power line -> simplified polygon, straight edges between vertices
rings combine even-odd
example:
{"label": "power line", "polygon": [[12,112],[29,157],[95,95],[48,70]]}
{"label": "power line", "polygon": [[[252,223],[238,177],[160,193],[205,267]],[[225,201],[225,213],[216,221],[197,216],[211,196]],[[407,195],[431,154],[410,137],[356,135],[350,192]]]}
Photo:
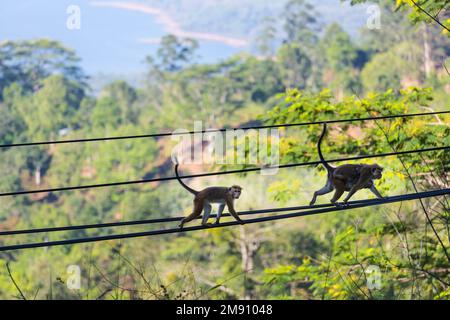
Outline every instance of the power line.
{"label": "power line", "polygon": [[[29,229],[13,230],[0,231],[0,236],[41,233],[56,232],[80,230],[93,229],[107,228],[138,225],[151,224],[156,224],[172,222],[179,222],[184,216],[179,216],[177,217],[171,217],[148,219],[138,220],[134,220],[115,222],[79,225],[56,227],[49,227]],[[312,206],[298,206],[275,208],[264,209],[244,211],[240,211],[238,215],[249,215],[270,213],[288,211],[312,209],[325,208],[334,206],[331,202],[326,204],[319,204]],[[350,203],[358,203],[366,200],[357,200]],[[228,213],[226,213],[221,216],[226,217],[232,216]],[[217,214],[211,214],[209,218],[215,218]],[[202,216],[201,216],[196,219],[202,219]]]}
{"label": "power line", "polygon": [[[164,181],[175,180],[176,176],[171,176],[169,177],[165,177],[148,179],[134,180],[118,182],[86,185],[74,186],[55,188],[32,190],[15,191],[11,192],[0,193],[0,197],[50,192],[58,192],[65,191],[86,189],[117,186]],[[320,164],[320,161],[313,161],[309,162],[297,163],[274,166],[270,166],[262,168],[251,168],[205,173],[181,176],[181,178],[192,178],[222,175],[259,171],[267,169],[279,169],[303,166],[316,165]],[[385,153],[370,155],[364,155],[352,157],[327,160],[329,162],[340,162],[344,161],[365,159],[410,154],[445,150],[450,149],[450,146],[445,146],[441,147],[437,147],[414,150],[401,151],[395,152]]]}
{"label": "power line", "polygon": [[[102,236],[90,237],[62,240],[57,241],[39,242],[24,244],[9,245],[0,247],[0,252],[7,251],[27,249],[31,248],[46,247],[103,241],[158,235],[179,233],[238,225],[241,223],[234,221],[221,223],[216,225],[187,227],[182,229],[176,228],[131,233],[117,234]],[[345,207],[337,207],[316,209],[291,213],[265,217],[261,217],[245,220],[246,224],[265,222],[324,213],[347,210],[403,201],[415,200],[424,198],[435,197],[450,194],[450,189],[444,189],[403,195],[390,197],[384,199],[364,200],[357,203],[351,203]]]}
{"label": "power line", "polygon": [[[139,220],[135,220],[116,222],[107,223],[89,224],[58,227],[50,227],[31,229],[14,230],[0,231],[0,236],[12,235],[41,233],[52,232],[93,229],[126,226],[150,224],[174,222],[179,221],[184,217],[181,216],[177,217],[171,217]],[[298,206],[255,210],[245,211],[240,211],[239,215],[261,214],[268,213],[288,211],[299,210],[322,208],[335,206],[330,203],[328,204],[320,204],[313,206]],[[227,213],[222,215],[223,218],[231,215]],[[211,214],[210,217],[213,218],[217,216],[216,214]],[[203,217],[199,217],[196,219],[200,219]],[[361,201],[355,201],[356,203]]]}
{"label": "power line", "polygon": [[299,123],[283,124],[265,125],[229,128],[213,129],[209,129],[198,131],[176,132],[157,133],[137,135],[119,136],[105,137],[80,139],[62,140],[50,141],[30,142],[7,144],[0,145],[0,148],[5,148],[42,145],[59,144],[78,143],[102,141],[149,138],[163,137],[175,135],[188,135],[202,133],[224,132],[228,130],[239,130],[262,129],[266,129],[284,127],[306,126],[322,124],[325,122],[330,124],[333,123],[356,122],[387,119],[402,118],[433,115],[444,114],[450,113],[450,109],[446,111],[439,111],[419,113],[396,115],[392,115],[372,117],[355,118],[345,119],[305,122]]}

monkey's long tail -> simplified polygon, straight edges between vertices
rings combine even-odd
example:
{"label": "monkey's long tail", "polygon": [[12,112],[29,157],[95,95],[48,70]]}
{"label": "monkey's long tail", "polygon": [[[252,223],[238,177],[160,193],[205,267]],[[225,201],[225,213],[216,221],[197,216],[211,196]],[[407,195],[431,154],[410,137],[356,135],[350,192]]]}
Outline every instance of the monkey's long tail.
{"label": "monkey's long tail", "polygon": [[197,193],[199,192],[195,190],[186,185],[181,179],[178,172],[178,168],[179,164],[177,163],[176,162],[175,169],[175,174],[179,182],[186,190],[195,195],[199,194]]}
{"label": "monkey's long tail", "polygon": [[317,145],[319,157],[322,163],[325,167],[329,173],[333,172],[335,168],[330,165],[325,159],[323,156],[321,149],[321,144],[324,137],[326,133],[327,129],[327,125],[324,121],[323,125],[323,129]]}

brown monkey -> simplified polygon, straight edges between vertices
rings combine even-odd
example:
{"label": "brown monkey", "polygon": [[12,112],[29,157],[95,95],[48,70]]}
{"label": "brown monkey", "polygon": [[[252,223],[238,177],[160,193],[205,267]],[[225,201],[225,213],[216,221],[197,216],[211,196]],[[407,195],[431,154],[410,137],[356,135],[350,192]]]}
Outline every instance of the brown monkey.
{"label": "brown monkey", "polygon": [[377,164],[346,164],[336,167],[332,167],[324,158],[321,151],[321,143],[325,135],[327,128],[326,122],[323,125],[323,130],[318,142],[318,152],[321,162],[327,170],[327,181],[325,186],[319,190],[315,192],[310,204],[312,206],[316,201],[317,196],[326,194],[336,190],[331,202],[335,204],[345,191],[349,192],[344,200],[344,204],[346,204],[352,195],[360,189],[369,188],[379,199],[383,198],[376,188],[373,181],[382,177],[383,168]]}
{"label": "brown monkey", "polygon": [[193,211],[190,215],[182,219],[181,223],[178,225],[182,229],[184,224],[199,217],[204,210],[202,225],[206,225],[212,209],[211,203],[219,203],[219,208],[215,223],[217,224],[220,222],[220,218],[224,209],[225,205],[227,205],[229,211],[234,218],[239,222],[244,223],[244,221],[240,219],[234,208],[234,200],[239,198],[241,194],[242,189],[239,185],[234,185],[230,187],[209,187],[199,191],[194,190],[185,184],[180,178],[178,172],[178,162],[175,166],[175,174],[180,184],[187,190],[195,196]]}

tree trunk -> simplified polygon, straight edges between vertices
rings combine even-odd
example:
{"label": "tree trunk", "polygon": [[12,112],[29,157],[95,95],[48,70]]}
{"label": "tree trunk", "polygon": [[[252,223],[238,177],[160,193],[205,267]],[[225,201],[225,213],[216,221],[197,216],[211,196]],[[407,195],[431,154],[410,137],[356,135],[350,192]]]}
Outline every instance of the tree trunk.
{"label": "tree trunk", "polygon": [[432,71],[433,65],[433,63],[431,55],[431,49],[429,41],[428,29],[426,25],[424,23],[422,26],[423,39],[424,53],[423,61],[424,65],[424,72],[427,79],[430,75]]}
{"label": "tree trunk", "polygon": [[244,275],[243,294],[243,300],[251,300],[253,297],[253,289],[254,283],[250,276],[253,271],[254,265],[254,258],[256,253],[259,248],[259,242],[253,237],[248,235],[244,226],[240,226],[240,236],[239,243],[241,255],[242,263],[242,268],[245,273]]}
{"label": "tree trunk", "polygon": [[35,184],[36,186],[40,186],[41,182],[41,169],[39,165],[35,170]]}

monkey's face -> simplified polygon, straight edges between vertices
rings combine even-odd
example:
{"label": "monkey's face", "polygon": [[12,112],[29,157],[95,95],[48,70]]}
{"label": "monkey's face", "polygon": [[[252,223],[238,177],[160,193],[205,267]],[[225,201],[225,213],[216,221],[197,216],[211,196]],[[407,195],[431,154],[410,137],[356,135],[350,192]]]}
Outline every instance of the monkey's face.
{"label": "monkey's face", "polygon": [[383,168],[377,165],[372,168],[372,175],[373,179],[380,179],[382,178],[382,174]]}
{"label": "monkey's face", "polygon": [[239,198],[241,194],[242,188],[239,186],[235,185],[230,188],[229,187],[229,192],[230,192],[233,199],[239,199]]}

